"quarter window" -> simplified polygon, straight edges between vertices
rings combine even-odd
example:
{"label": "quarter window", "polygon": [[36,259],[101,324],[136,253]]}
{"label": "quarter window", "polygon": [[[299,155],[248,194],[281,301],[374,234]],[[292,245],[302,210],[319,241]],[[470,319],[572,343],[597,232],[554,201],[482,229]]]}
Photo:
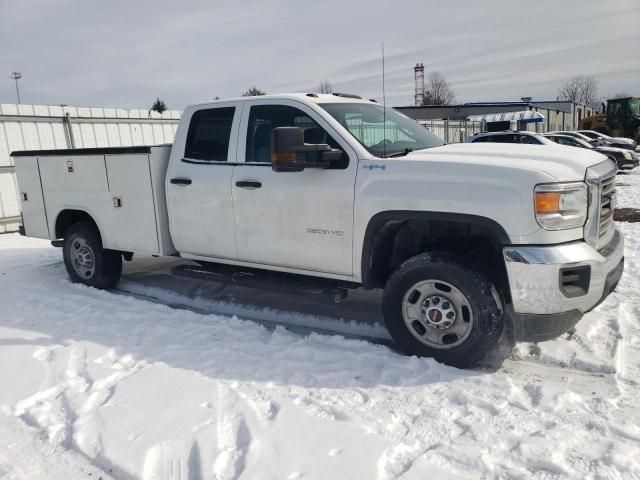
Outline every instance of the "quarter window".
{"label": "quarter window", "polygon": [[227,160],[231,130],[235,111],[235,107],[227,107],[199,110],[193,114],[188,131],[185,152],[185,158],[215,162],[226,162]]}

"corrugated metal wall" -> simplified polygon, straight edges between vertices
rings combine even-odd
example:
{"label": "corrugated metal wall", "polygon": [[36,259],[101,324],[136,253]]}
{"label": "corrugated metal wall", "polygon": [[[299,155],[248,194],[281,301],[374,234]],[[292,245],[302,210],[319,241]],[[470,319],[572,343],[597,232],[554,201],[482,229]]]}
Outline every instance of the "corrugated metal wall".
{"label": "corrugated metal wall", "polygon": [[0,104],[0,232],[16,230],[19,223],[20,211],[17,186],[9,153],[18,150],[80,148],[149,145],[172,143],[174,138],[181,112],[177,111],[167,111],[160,114],[140,109],[129,110],[112,108],[30,105]]}

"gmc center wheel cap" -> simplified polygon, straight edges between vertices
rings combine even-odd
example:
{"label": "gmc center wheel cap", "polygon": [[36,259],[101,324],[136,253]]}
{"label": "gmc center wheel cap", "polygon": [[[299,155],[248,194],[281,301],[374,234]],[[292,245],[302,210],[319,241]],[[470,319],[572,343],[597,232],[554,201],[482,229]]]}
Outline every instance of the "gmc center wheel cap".
{"label": "gmc center wheel cap", "polygon": [[464,342],[470,333],[473,323],[472,309],[466,296],[457,288],[449,283],[433,279],[419,282],[409,289],[404,297],[402,307],[403,318],[407,327],[413,336],[422,343],[432,348],[441,349],[449,349],[457,346]]}

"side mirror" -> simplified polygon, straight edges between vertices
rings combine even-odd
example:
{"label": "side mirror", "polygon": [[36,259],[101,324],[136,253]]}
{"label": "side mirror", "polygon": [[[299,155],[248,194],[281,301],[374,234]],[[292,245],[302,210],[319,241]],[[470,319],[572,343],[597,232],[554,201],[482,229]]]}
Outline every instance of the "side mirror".
{"label": "side mirror", "polygon": [[271,151],[272,169],[277,172],[297,172],[302,171],[306,168],[330,168],[333,162],[339,161],[342,156],[342,150],[332,149],[328,144],[305,144],[303,130],[298,127],[277,127],[271,131]]}

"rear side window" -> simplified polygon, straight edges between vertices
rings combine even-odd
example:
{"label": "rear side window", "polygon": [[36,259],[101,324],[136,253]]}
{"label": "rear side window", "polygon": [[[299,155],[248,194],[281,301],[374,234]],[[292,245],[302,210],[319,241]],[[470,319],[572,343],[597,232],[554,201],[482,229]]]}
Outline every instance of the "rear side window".
{"label": "rear side window", "polygon": [[185,158],[205,161],[218,162],[223,162],[227,161],[231,130],[235,111],[235,107],[228,107],[224,108],[216,108],[199,110],[193,114],[188,131],[185,152]]}
{"label": "rear side window", "polygon": [[511,134],[508,134],[504,135],[497,135],[490,140],[491,141],[497,143],[515,143],[515,135]]}
{"label": "rear side window", "polygon": [[542,143],[538,140],[538,139],[530,135],[520,135],[519,138],[519,143],[524,144],[533,144],[537,145]]}
{"label": "rear side window", "polygon": [[474,142],[480,141],[484,142],[497,143],[514,143],[514,135],[509,134],[505,135],[491,135],[480,137],[476,140]]}

